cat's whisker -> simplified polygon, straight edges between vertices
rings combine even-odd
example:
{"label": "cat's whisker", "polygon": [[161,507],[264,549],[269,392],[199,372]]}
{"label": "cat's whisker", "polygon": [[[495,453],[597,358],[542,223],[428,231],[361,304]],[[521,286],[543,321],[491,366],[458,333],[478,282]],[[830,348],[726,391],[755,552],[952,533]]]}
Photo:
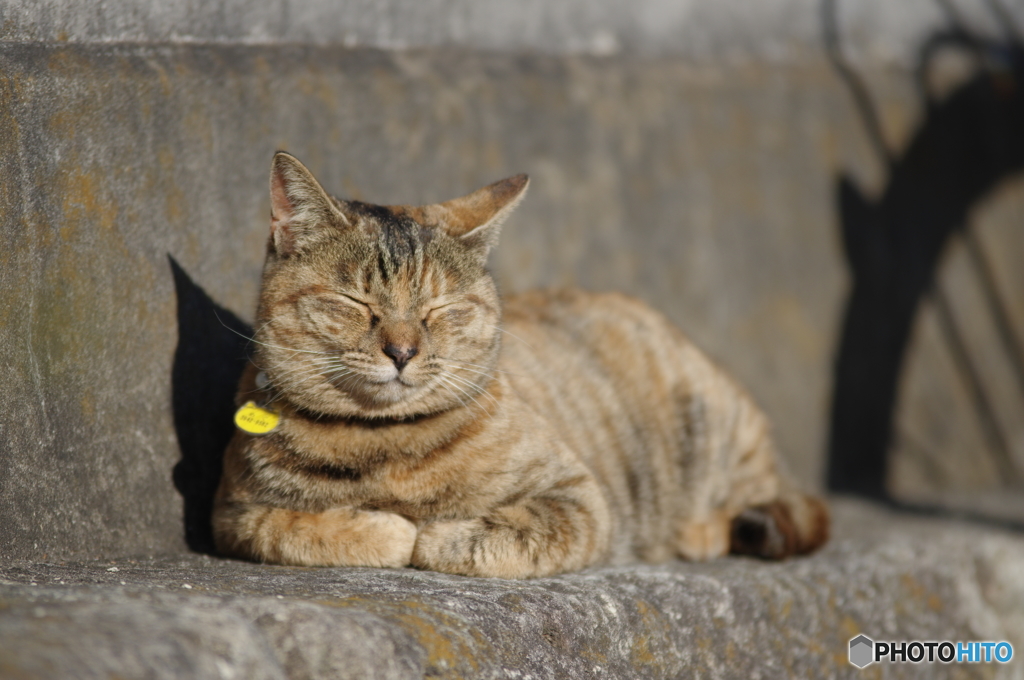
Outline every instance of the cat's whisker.
{"label": "cat's whisker", "polygon": [[[353,369],[349,368],[343,373],[339,370],[334,372],[328,379],[338,390],[344,391],[355,381],[357,381],[365,375]],[[340,377],[341,378],[340,382],[334,382]],[[339,376],[338,373],[342,374]]]}
{"label": "cat's whisker", "polygon": [[[486,392],[484,386],[464,377],[459,375],[448,369],[443,369],[444,373],[450,377],[458,380],[472,389],[482,393]],[[455,367],[456,370],[469,370],[462,367]],[[480,374],[489,377],[493,377],[486,374]],[[476,371],[472,371],[475,373],[480,373]]]}
{"label": "cat's whisker", "polygon": [[[323,378],[331,382],[337,378],[338,374],[346,375],[346,381],[356,374],[341,364],[332,368],[325,369],[318,367],[302,367],[306,370],[294,369],[285,374],[284,378],[275,378],[275,382],[285,386],[292,390],[299,388],[304,383],[315,378]],[[276,390],[267,404],[272,404],[284,397],[280,390]]]}
{"label": "cat's whisker", "polygon": [[336,380],[353,374],[353,372],[347,369],[341,368],[333,369],[329,371],[325,371],[320,375],[326,380],[333,383]]}
{"label": "cat's whisker", "polygon": [[482,371],[477,370],[463,366],[456,366],[451,366],[451,369],[458,370],[463,370],[468,371],[490,378],[494,377],[492,374]]}
{"label": "cat's whisker", "polygon": [[252,339],[252,342],[265,346],[292,352],[328,356],[333,356],[334,352],[312,350],[308,350],[297,348],[291,348],[264,342]]}
{"label": "cat's whisker", "polygon": [[[248,341],[261,345],[287,351],[325,355],[330,355],[334,353],[329,352],[310,350],[306,350],[295,348],[290,348],[263,342],[238,331],[224,323],[216,313],[216,311],[213,312],[223,327]],[[265,328],[269,321],[259,329]]]}
{"label": "cat's whisker", "polygon": [[293,391],[311,379],[315,378],[317,374],[313,373],[309,374],[299,374],[289,377],[288,379],[279,381],[281,387]]}
{"label": "cat's whisker", "polygon": [[448,371],[445,371],[438,376],[447,381],[472,400],[479,407],[486,413],[490,414],[489,409],[485,409],[475,397],[471,391],[467,391],[460,383],[478,391],[477,395],[485,395],[491,399],[499,409],[500,405],[494,397],[488,393],[480,390],[479,386],[456,375]]}
{"label": "cat's whisker", "polygon": [[328,356],[330,357],[320,357],[304,358],[299,365],[301,367],[308,367],[313,366],[328,365],[334,362],[340,362],[340,358]]}
{"label": "cat's whisker", "polygon": [[465,406],[464,400],[457,394],[445,383],[439,381],[438,384],[445,389],[458,401],[460,405]]}
{"label": "cat's whisker", "polygon": [[[492,395],[486,392],[478,392],[476,396],[482,396],[487,398],[491,404],[493,404],[496,409],[501,410],[501,403]],[[451,378],[450,374],[448,378]],[[489,409],[487,412],[490,413]]]}
{"label": "cat's whisker", "polygon": [[[449,387],[454,387],[461,394],[467,396],[471,396],[467,394],[466,395],[465,391],[459,388],[457,384],[449,379],[442,373],[439,373],[435,376],[439,383]],[[460,397],[460,402],[465,403],[461,398]]]}
{"label": "cat's whisker", "polygon": [[277,375],[272,376],[272,382],[281,385],[289,385],[294,388],[313,378],[324,376],[329,371],[339,370],[347,368],[341,365],[334,365],[329,364],[325,365],[301,366],[289,370]]}
{"label": "cat's whisker", "polygon": [[449,371],[445,371],[445,373],[448,377],[458,381],[470,388],[470,390],[477,390],[476,394],[486,397],[492,401],[499,410],[501,406],[495,397],[475,383]]}
{"label": "cat's whisker", "polygon": [[491,327],[499,331],[507,334],[521,342],[530,349],[535,351],[532,345],[531,345],[517,335],[511,332],[496,325],[491,324]]}
{"label": "cat's whisker", "polygon": [[495,371],[493,372],[503,373],[507,375],[520,376],[520,374],[498,368],[495,366],[487,366],[464,361],[446,357],[438,357],[439,360],[458,364],[463,364],[467,366],[471,366],[489,371]]}
{"label": "cat's whisker", "polygon": [[355,377],[359,377],[357,373],[353,371],[345,369],[338,369],[324,374],[325,378],[336,387],[340,387],[340,385],[346,384]]}
{"label": "cat's whisker", "polygon": [[[454,388],[474,402],[474,403],[479,409],[485,413],[489,413],[489,411],[482,406],[479,401],[476,400],[473,395],[468,392],[456,383],[449,380],[449,378],[441,374],[438,374],[438,378],[446,384]],[[460,401],[464,405],[468,405],[463,402]]]}
{"label": "cat's whisker", "polygon": [[253,337],[255,337],[275,320],[272,318],[265,322],[258,328],[253,331]]}
{"label": "cat's whisker", "polygon": [[475,382],[457,374],[452,371],[447,369],[443,369],[443,372],[449,377],[454,379],[463,384],[472,390],[481,393],[485,392],[483,386]]}
{"label": "cat's whisker", "polygon": [[271,377],[272,382],[284,382],[291,379],[296,375],[307,373],[315,374],[332,368],[336,365],[342,365],[335,359],[315,358],[310,360],[312,365],[303,364],[286,370],[279,373],[274,373]]}
{"label": "cat's whisker", "polygon": [[351,382],[356,381],[363,375],[357,372],[353,372],[345,378],[341,383],[339,387],[343,389],[347,388]]}

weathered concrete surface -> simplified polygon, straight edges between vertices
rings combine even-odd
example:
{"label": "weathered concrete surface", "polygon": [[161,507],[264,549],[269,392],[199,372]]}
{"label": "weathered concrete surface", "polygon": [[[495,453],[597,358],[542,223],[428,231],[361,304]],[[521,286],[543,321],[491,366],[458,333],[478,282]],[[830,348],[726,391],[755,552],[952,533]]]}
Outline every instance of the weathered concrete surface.
{"label": "weathered concrete surface", "polygon": [[[676,678],[1020,678],[1024,670],[1020,655],[1024,640],[1024,538],[977,527],[893,516],[870,506],[838,502],[836,539],[822,554],[777,565],[731,558],[701,565],[682,564],[599,570],[534,581],[482,580],[406,570],[308,569],[261,566],[202,557],[74,563],[17,563],[0,566],[0,677],[50,678],[148,677],[153,678]],[[861,632],[877,640],[1007,640],[1016,646],[1012,664],[896,664],[859,671],[846,662],[847,641]]]}
{"label": "weathered concrete surface", "polygon": [[[0,378],[0,558],[73,559],[184,552],[183,523],[193,547],[200,549],[204,508],[231,413],[226,403],[244,346],[223,324],[242,332],[254,306],[266,230],[266,171],[274,149],[290,149],[339,195],[379,202],[424,202],[446,199],[518,171],[532,174],[531,195],[507,226],[493,266],[504,290],[568,283],[634,293],[661,309],[744,382],[773,419],[782,449],[796,475],[808,486],[821,483],[837,332],[848,284],[837,215],[836,184],[840,173],[854,180],[870,201],[888,181],[843,85],[820,52],[773,66],[710,53],[704,61],[625,54],[612,58],[445,49],[392,51],[284,44],[309,37],[286,27],[261,43],[243,7],[236,8],[240,28],[205,36],[177,30],[175,3],[138,34],[111,30],[114,4],[5,3],[0,58]],[[950,365],[947,339],[928,330],[927,309],[907,357],[912,371],[902,395],[891,484],[905,496],[935,500],[963,491],[976,501],[1005,482],[992,460],[961,374]],[[1020,218],[1024,183],[1015,174],[985,204],[979,232],[1019,337],[1024,337]],[[900,151],[924,118],[909,72],[870,61],[864,71],[889,147]],[[967,337],[989,377],[1010,454],[1024,470],[1024,420],[1015,406],[1012,376],[990,331]],[[989,328],[961,275],[948,276],[954,310],[965,329]],[[287,26],[316,26],[322,6],[313,2]],[[64,24],[77,44],[42,43]],[[844,26],[858,30],[857,10],[846,9]],[[737,12],[740,28],[761,9]],[[171,41],[165,44],[112,42],[131,39]],[[697,17],[714,3],[693,3]],[[943,87],[957,88],[956,67]],[[790,25],[783,11],[771,26]],[[137,4],[142,13],[166,6]]]}
{"label": "weathered concrete surface", "polygon": [[[614,54],[671,55],[720,63],[735,59],[773,62],[801,61],[820,49],[823,0],[635,0],[627,4],[616,0],[525,0],[512,4],[496,0],[268,0],[259,3],[236,0],[106,0],[100,4],[58,0],[8,0],[0,6],[0,39],[15,41],[126,42],[221,42],[255,44],[289,43],[394,48],[447,47],[552,54]],[[947,26],[949,15],[936,0],[836,0],[843,38],[852,57],[862,62],[914,65],[918,46],[931,34]],[[1002,17],[984,0],[961,0],[955,4],[956,14],[973,30],[985,36],[1005,36],[1013,20],[1024,26],[1024,7],[1014,2],[1001,1]]]}

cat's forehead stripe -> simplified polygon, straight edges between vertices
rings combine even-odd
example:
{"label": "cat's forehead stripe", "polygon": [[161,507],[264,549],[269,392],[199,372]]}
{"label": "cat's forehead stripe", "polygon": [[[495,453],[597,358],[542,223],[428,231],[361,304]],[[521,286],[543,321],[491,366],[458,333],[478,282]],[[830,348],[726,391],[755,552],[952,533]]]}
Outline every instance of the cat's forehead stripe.
{"label": "cat's forehead stripe", "polygon": [[395,278],[401,269],[411,269],[415,279],[421,278],[420,274],[424,268],[424,250],[431,237],[430,230],[422,226],[401,211],[397,212],[388,207],[353,201],[348,206],[369,222],[369,226],[377,236],[376,242],[377,250],[376,264],[380,280],[386,284]]}

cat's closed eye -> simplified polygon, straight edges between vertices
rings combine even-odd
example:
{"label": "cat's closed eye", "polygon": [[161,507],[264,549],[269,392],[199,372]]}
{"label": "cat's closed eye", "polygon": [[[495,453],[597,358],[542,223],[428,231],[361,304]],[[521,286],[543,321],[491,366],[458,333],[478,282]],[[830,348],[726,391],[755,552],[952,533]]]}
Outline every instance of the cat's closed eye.
{"label": "cat's closed eye", "polygon": [[365,315],[369,320],[371,328],[376,327],[380,321],[380,317],[376,313],[373,306],[369,303],[358,298],[353,297],[342,293],[342,297],[361,308]]}
{"label": "cat's closed eye", "polygon": [[368,306],[356,300],[345,295],[332,295],[330,296],[318,296],[312,302],[315,307],[324,312],[336,316],[346,316],[354,314],[362,314],[369,311]]}
{"label": "cat's closed eye", "polygon": [[369,321],[372,328],[379,321],[370,304],[361,300],[345,294],[337,294],[326,296],[319,296],[310,301],[315,309],[335,319],[352,322],[363,321]]}
{"label": "cat's closed eye", "polygon": [[345,294],[341,294],[340,297],[343,298],[349,302],[369,310],[371,307],[370,303],[358,298]]}
{"label": "cat's closed eye", "polygon": [[450,323],[460,324],[464,323],[472,316],[473,312],[472,306],[462,301],[454,301],[435,306],[428,310],[424,316],[422,322],[425,327],[434,322],[443,320]]}

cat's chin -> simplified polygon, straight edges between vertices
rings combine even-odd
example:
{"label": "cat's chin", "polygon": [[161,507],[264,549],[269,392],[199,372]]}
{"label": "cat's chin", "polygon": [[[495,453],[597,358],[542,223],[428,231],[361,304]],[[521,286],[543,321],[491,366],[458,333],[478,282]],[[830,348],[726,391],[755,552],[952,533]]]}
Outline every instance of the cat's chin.
{"label": "cat's chin", "polygon": [[386,383],[373,385],[375,389],[369,394],[364,392],[363,399],[351,399],[341,415],[365,418],[395,418],[402,419],[438,413],[466,405],[454,395],[449,398],[448,394],[429,383],[416,385],[410,385],[396,378]]}
{"label": "cat's chin", "polygon": [[351,415],[363,417],[407,417],[444,410],[453,406],[445,400],[437,398],[428,385],[408,382],[400,375],[386,381],[368,381],[363,384],[358,395],[347,392],[348,401],[359,411]]}
{"label": "cat's chin", "polygon": [[411,399],[421,392],[423,386],[396,372],[396,371],[362,375],[360,380],[354,386],[350,380],[344,377],[335,381],[328,381],[337,391],[358,404],[371,408],[385,407]]}
{"label": "cat's chin", "polygon": [[407,384],[399,376],[385,382],[374,383],[374,387],[372,397],[374,402],[384,405],[389,405],[398,403],[407,400],[420,391],[420,387]]}

